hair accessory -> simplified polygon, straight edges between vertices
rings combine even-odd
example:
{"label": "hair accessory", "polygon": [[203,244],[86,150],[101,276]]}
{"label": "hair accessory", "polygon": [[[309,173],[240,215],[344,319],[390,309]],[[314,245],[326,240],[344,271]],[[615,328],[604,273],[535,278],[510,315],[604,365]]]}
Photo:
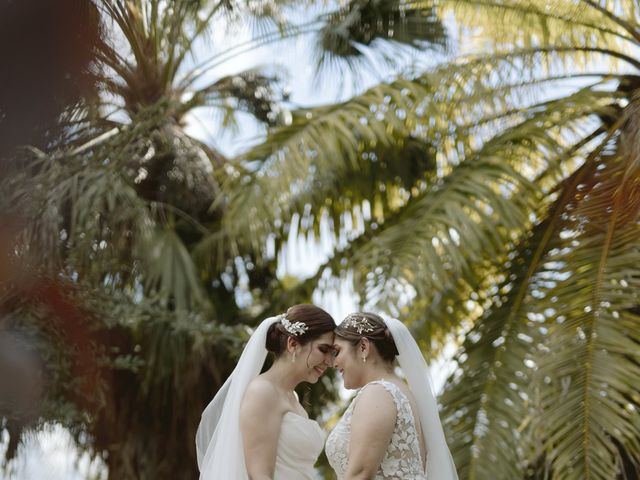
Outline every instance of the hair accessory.
{"label": "hair accessory", "polygon": [[367,318],[361,315],[355,314],[349,314],[345,319],[340,326],[344,328],[351,328],[356,330],[358,334],[368,333],[375,330],[374,326],[371,324]]}
{"label": "hair accessory", "polygon": [[288,320],[286,313],[279,315],[276,317],[280,322],[286,331],[292,335],[295,336],[303,335],[309,328],[305,323],[301,322],[292,322]]}

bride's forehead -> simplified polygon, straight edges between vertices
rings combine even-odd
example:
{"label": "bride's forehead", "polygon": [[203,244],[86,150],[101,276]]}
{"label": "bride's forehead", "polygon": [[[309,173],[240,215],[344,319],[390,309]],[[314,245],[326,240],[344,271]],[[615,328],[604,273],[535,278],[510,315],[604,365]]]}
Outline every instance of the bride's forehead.
{"label": "bride's forehead", "polygon": [[308,344],[321,346],[324,345],[332,346],[334,342],[334,336],[333,332],[326,332],[312,339]]}
{"label": "bride's forehead", "polygon": [[338,336],[335,336],[333,341],[333,345],[339,347],[349,346],[351,344],[349,341]]}
{"label": "bride's forehead", "polygon": [[332,330],[331,332],[327,332],[318,337],[317,342],[322,343],[333,344],[334,338],[334,334]]}

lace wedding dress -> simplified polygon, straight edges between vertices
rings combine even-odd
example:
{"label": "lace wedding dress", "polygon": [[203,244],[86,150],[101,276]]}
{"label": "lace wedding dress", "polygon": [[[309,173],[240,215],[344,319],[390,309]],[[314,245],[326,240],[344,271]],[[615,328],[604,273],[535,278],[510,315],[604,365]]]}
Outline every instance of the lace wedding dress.
{"label": "lace wedding dress", "polygon": [[283,417],[277,451],[274,480],[311,480],[315,479],[314,465],[324,446],[325,434],[316,421],[301,416],[292,412],[287,412]]}
{"label": "lace wedding dress", "polygon": [[339,422],[328,437],[325,451],[330,464],[335,471],[339,480],[344,478],[348,464],[352,413],[359,396],[365,388],[373,384],[380,384],[391,394],[397,409],[396,423],[391,440],[381,464],[375,477],[378,480],[426,480],[423,461],[421,457],[419,440],[416,425],[409,400],[398,386],[388,381],[378,380],[365,385],[358,393]]}

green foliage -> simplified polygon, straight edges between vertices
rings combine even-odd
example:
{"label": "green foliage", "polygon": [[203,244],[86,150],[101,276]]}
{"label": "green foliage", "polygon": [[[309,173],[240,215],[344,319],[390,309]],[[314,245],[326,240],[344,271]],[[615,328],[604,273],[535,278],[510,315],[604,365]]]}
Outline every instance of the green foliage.
{"label": "green foliage", "polygon": [[[382,40],[391,41],[399,45],[404,45],[416,48],[437,46],[442,48],[446,45],[447,36],[441,21],[436,15],[432,4],[425,2],[406,2],[394,0],[360,0],[346,3],[341,9],[329,15],[327,23],[322,29],[319,38],[320,47],[317,60],[319,70],[338,66],[344,61],[350,70],[357,73],[359,68],[368,64],[375,65],[366,54],[366,49],[374,44],[380,44]],[[383,50],[379,53],[385,63],[393,65],[398,62],[398,50]]]}
{"label": "green foliage", "polygon": [[[246,326],[291,304],[306,300],[332,276],[352,275],[365,305],[406,319],[431,359],[450,341],[459,344],[456,369],[444,388],[442,418],[461,478],[594,479],[634,478],[640,468],[639,360],[640,199],[638,126],[640,14],[636,1],[545,2],[465,0],[430,2],[353,1],[299,24],[293,21],[286,1],[258,7],[240,2],[185,2],[106,2],[103,7],[129,51],[107,49],[102,53],[104,96],[74,111],[58,150],[24,150],[22,165],[1,184],[12,208],[26,219],[10,252],[44,278],[63,279],[84,295],[68,294],[87,314],[91,332],[109,332],[109,341],[98,336],[80,356],[93,351],[105,373],[97,410],[72,395],[83,387],[70,383],[51,395],[62,421],[76,433],[91,432],[86,448],[99,454],[106,449],[112,478],[179,477],[194,470],[193,451],[166,455],[191,443],[198,413],[231,369]],[[401,58],[410,46],[446,46],[444,30],[437,16],[457,20],[460,54],[444,63],[376,85],[341,103],[288,111],[276,74],[254,70],[201,85],[203,72],[237,52],[288,37],[316,33],[322,65],[352,69],[377,68],[365,59],[376,47],[383,59]],[[249,112],[267,125],[267,140],[232,160],[183,133],[184,118],[197,107],[219,109],[225,129],[238,111]],[[28,295],[16,303],[24,284],[15,281],[2,305],[45,345],[51,342],[55,384],[74,377],[74,354],[64,352],[65,336],[38,328],[50,303]],[[276,256],[294,228],[301,235],[328,235],[335,252],[312,278],[295,282],[276,278]],[[255,41],[209,59],[194,70],[183,71],[196,39],[220,20],[229,25],[250,24],[256,29]],[[328,385],[301,394],[314,406],[333,399]]]}
{"label": "green foliage", "polygon": [[[462,49],[475,49],[474,55],[461,55],[426,72],[376,86],[339,105],[296,111],[291,126],[270,129],[267,141],[236,160],[237,181],[221,186],[230,196],[229,209],[247,214],[254,221],[236,227],[224,243],[251,247],[258,258],[265,253],[260,240],[267,232],[281,239],[298,214],[302,233],[316,231],[327,221],[337,249],[316,275],[297,288],[310,288],[328,273],[338,276],[351,272],[364,304],[409,320],[429,356],[454,339],[461,343],[456,370],[444,389],[442,413],[461,478],[570,478],[609,479],[638,470],[638,373],[638,204],[637,115],[639,22],[636,2],[493,2],[462,0],[437,4],[441,15],[453,14],[458,23]],[[407,139],[420,141],[432,161],[417,163],[402,153]],[[417,166],[413,184],[394,173],[408,170],[408,164]],[[360,232],[347,232],[350,224],[359,224]]]}
{"label": "green foliage", "polygon": [[[280,75],[273,69],[243,71],[232,76],[203,80],[212,68],[238,53],[288,37],[320,32],[337,13],[333,6],[305,24],[297,24],[290,2],[202,2],[190,0],[97,0],[106,32],[93,63],[99,95],[71,104],[61,113],[56,136],[44,147],[25,146],[11,158],[1,184],[3,221],[10,211],[17,226],[0,236],[10,269],[1,264],[0,335],[2,342],[23,339],[19,355],[32,361],[34,377],[43,379],[33,388],[16,381],[11,403],[0,405],[1,429],[10,433],[9,459],[15,452],[20,434],[48,422],[59,422],[72,433],[79,448],[105,460],[111,478],[181,478],[197,476],[193,441],[201,412],[232,369],[252,325],[294,303],[309,302],[313,291],[276,277],[277,258],[265,258],[240,243],[215,240],[234,238],[238,221],[221,186],[233,183],[235,169],[221,153],[184,133],[187,116],[202,107],[219,114],[213,133],[234,127],[236,114],[248,113],[267,125],[285,126],[289,117]],[[192,58],[197,46],[214,27],[233,32],[248,27],[253,30],[253,40],[230,48],[211,45],[212,56],[204,61]],[[335,392],[328,381],[299,393],[312,414],[318,416],[322,405],[335,399]],[[420,141],[408,139],[406,150],[432,166],[431,156],[422,154]],[[405,185],[413,184],[412,169],[400,169]],[[29,394],[39,402],[24,402],[25,410],[15,408]],[[374,34],[393,41],[392,32]],[[268,229],[256,241],[264,245]],[[358,35],[375,26],[361,25]]]}

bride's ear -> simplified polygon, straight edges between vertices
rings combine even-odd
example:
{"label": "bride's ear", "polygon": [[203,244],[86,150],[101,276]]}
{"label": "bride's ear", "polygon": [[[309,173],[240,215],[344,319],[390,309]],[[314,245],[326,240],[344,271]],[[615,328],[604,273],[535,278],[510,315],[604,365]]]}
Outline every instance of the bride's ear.
{"label": "bride's ear", "polygon": [[300,343],[294,338],[290,336],[287,339],[287,350],[288,352],[292,352],[294,351],[299,347]]}
{"label": "bride's ear", "polygon": [[360,341],[358,347],[358,354],[361,356],[368,357],[371,348],[369,339],[365,337],[363,337]]}

